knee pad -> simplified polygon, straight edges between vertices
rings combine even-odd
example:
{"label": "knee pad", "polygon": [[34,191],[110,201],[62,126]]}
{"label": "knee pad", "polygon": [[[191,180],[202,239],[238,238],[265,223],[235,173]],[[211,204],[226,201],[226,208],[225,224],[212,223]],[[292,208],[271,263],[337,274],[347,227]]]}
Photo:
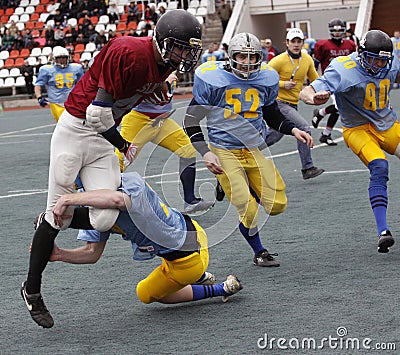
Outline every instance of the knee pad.
{"label": "knee pad", "polygon": [[117,209],[98,209],[90,208],[89,213],[90,219],[90,223],[93,227],[94,229],[98,231],[103,232],[110,230],[115,223],[120,211]]}
{"label": "knee pad", "polygon": [[370,185],[373,185],[386,186],[388,179],[389,181],[389,175],[388,177],[389,171],[388,164],[387,160],[383,159],[377,159],[372,161],[368,164],[368,168],[370,171]]}
{"label": "knee pad", "polygon": [[146,304],[152,303],[153,301],[152,297],[150,295],[147,290],[147,289],[143,284],[143,280],[139,282],[136,288],[136,293],[140,301]]}
{"label": "knee pad", "polygon": [[55,181],[58,185],[63,186],[72,186],[78,174],[81,167],[81,163],[79,157],[73,154],[67,153],[63,153],[58,155],[55,162],[54,167],[54,173]]}

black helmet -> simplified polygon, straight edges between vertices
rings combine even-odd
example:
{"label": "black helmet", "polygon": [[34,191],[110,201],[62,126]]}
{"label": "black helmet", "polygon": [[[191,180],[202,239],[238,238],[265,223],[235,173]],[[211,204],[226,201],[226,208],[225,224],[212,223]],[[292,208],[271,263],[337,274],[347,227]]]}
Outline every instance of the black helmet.
{"label": "black helmet", "polygon": [[160,17],[155,27],[153,39],[154,39],[158,50],[165,63],[182,72],[187,72],[193,69],[201,56],[202,46],[202,40],[201,42],[202,32],[201,25],[195,16],[184,10],[183,9],[169,11]]}
{"label": "black helmet", "polygon": [[[391,68],[393,57],[393,44],[390,37],[385,33],[379,30],[371,30],[366,32],[360,41],[358,48],[358,56],[361,66],[371,75],[379,78],[383,78],[387,75]],[[382,68],[382,67],[374,65],[374,60],[378,60],[387,61],[386,66]]]}
{"label": "black helmet", "polygon": [[341,40],[344,37],[346,29],[344,21],[338,18],[334,18],[336,19],[332,19],[328,24],[329,31],[331,36],[331,39],[337,40]]}

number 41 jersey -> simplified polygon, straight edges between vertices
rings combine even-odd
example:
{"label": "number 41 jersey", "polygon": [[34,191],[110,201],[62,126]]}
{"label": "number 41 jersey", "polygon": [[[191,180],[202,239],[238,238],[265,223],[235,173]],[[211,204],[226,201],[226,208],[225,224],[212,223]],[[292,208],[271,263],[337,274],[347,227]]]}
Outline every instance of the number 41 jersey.
{"label": "number 41 jersey", "polygon": [[316,91],[325,90],[329,91],[334,94],[343,126],[349,128],[355,127],[370,123],[374,124],[377,130],[382,131],[389,129],[397,119],[389,101],[389,92],[398,75],[400,75],[399,60],[395,57],[393,61],[391,69],[385,78],[377,78],[369,74],[361,65],[357,57],[357,53],[353,53],[349,56],[343,56],[335,58],[326,69],[323,76],[315,80],[311,85]]}

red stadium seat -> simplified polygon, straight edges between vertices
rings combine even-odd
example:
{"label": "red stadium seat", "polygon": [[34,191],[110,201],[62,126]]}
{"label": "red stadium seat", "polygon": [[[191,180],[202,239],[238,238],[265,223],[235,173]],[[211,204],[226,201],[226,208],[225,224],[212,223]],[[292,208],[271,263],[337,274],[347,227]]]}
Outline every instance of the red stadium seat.
{"label": "red stadium seat", "polygon": [[0,8],[0,16],[3,16],[4,14],[4,9]]}
{"label": "red stadium seat", "polygon": [[93,16],[91,17],[90,18],[91,22],[94,26],[95,25],[97,24],[99,20],[97,16]]}
{"label": "red stadium seat", "polygon": [[15,67],[20,67],[24,65],[24,61],[25,59],[20,57],[16,59],[15,62]]}
{"label": "red stadium seat", "polygon": [[31,22],[35,22],[39,20],[39,13],[34,13],[30,15],[30,20]]}
{"label": "red stadium seat", "polygon": [[80,53],[84,52],[85,48],[85,45],[81,43],[77,44],[76,44],[74,49],[75,53],[81,54]]}
{"label": "red stadium seat", "polygon": [[[39,14],[47,12],[45,10],[45,7],[42,5],[39,5],[35,7],[35,13]],[[33,15],[32,13],[31,17]],[[32,21],[32,18],[31,19]]]}
{"label": "red stadium seat", "polygon": [[0,19],[1,22],[4,23],[8,23],[9,16],[7,15],[2,15]]}
{"label": "red stadium seat", "polygon": [[4,63],[4,67],[3,68],[9,69],[14,67],[15,65],[14,59],[9,58],[7,59],[6,59]]}
{"label": "red stadium seat", "polygon": [[136,30],[137,28],[137,23],[134,21],[132,21],[128,23],[127,30],[133,29]]}
{"label": "red stadium seat", "polygon": [[10,53],[9,58],[14,59],[18,57],[19,55],[19,50],[14,50],[16,49],[10,51]]}
{"label": "red stadium seat", "polygon": [[116,31],[118,32],[122,32],[126,31],[127,27],[125,23],[118,23],[117,28],[116,26]]}
{"label": "red stadium seat", "polygon": [[14,14],[14,8],[7,8],[5,11],[5,15],[10,16]]}
{"label": "red stadium seat", "polygon": [[19,57],[24,58],[26,58],[30,56],[30,50],[26,48],[25,48],[21,50],[19,56]]}
{"label": "red stadium seat", "polygon": [[25,23],[25,30],[28,29],[32,30],[33,28],[34,30],[35,26],[34,22],[28,21],[30,22]]}

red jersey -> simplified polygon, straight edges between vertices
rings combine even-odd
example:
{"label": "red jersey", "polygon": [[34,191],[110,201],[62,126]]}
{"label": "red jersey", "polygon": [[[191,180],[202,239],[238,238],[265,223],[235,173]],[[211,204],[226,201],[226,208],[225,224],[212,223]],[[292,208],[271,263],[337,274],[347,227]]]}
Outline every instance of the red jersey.
{"label": "red jersey", "polygon": [[326,68],[333,59],[339,56],[346,56],[356,51],[356,46],[354,42],[350,40],[343,39],[340,45],[337,45],[336,42],[330,39],[325,40],[319,40],[316,44],[314,50],[314,58],[321,63],[321,69],[322,75]]}
{"label": "red jersey", "polygon": [[99,88],[103,89],[112,96],[114,100],[113,108],[114,120],[119,121],[125,113],[129,112],[134,107],[140,103],[144,98],[154,91],[158,84],[163,82],[173,70],[168,69],[160,75],[158,66],[154,55],[152,37],[138,37],[124,36],[115,38],[106,45],[95,58],[90,68],[71,91],[65,104],[67,111],[74,116],[84,119],[86,118],[86,109],[95,98]]}

